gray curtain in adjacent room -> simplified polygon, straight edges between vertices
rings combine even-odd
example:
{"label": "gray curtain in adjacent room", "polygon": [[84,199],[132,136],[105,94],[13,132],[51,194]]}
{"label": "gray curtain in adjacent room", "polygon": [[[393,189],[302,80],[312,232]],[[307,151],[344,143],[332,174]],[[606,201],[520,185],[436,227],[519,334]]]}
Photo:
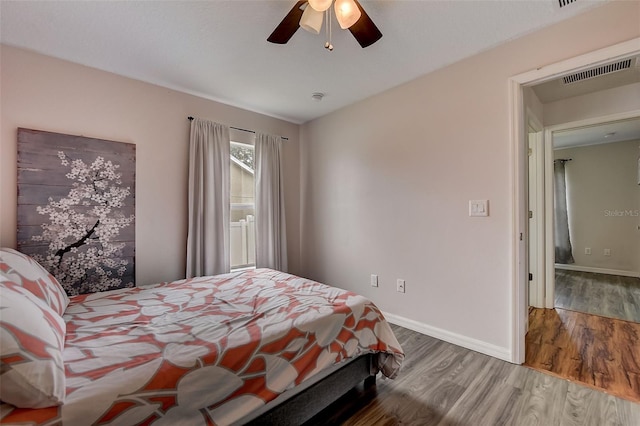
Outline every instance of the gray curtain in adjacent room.
{"label": "gray curtain in adjacent room", "polygon": [[284,187],[282,153],[282,138],[258,133],[256,136],[255,151],[256,209],[256,268],[265,267],[287,272],[287,265],[286,234],[284,200]]}
{"label": "gray curtain in adjacent room", "polygon": [[572,254],[572,247],[570,237],[568,217],[567,189],[566,185],[565,166],[566,160],[554,160],[554,220],[555,242],[555,262],[561,264],[571,264],[575,262]]}
{"label": "gray curtain in adjacent room", "polygon": [[230,228],[230,140],[228,127],[214,122],[195,118],[191,122],[189,157],[188,220],[187,256],[186,274],[187,278],[206,275],[214,275],[229,272],[230,268],[229,238]]}

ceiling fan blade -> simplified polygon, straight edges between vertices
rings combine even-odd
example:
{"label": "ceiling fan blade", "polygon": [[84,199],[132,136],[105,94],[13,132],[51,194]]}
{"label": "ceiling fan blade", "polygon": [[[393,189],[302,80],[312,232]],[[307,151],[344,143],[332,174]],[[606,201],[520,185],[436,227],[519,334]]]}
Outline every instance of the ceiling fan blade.
{"label": "ceiling fan blade", "polygon": [[299,28],[299,23],[303,13],[302,7],[308,0],[299,0],[272,33],[267,40],[272,43],[281,44],[286,44]]}
{"label": "ceiling fan blade", "polygon": [[349,28],[350,31],[362,48],[368,47],[378,41],[383,35],[365,11],[357,0],[354,1],[360,10],[361,16],[357,22]]}

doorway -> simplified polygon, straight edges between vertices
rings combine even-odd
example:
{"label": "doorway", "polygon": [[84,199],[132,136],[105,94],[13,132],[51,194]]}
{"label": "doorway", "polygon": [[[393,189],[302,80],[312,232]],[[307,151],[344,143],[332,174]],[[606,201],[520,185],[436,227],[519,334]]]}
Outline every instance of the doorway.
{"label": "doorway", "polygon": [[[544,185],[544,215],[538,215],[546,224],[543,238],[545,250],[542,256],[537,255],[538,241],[535,222],[530,221],[535,214],[529,206],[536,206],[536,195],[538,191],[530,179],[536,180],[536,173],[527,173],[536,161],[529,156],[532,143],[532,134],[523,97],[523,88],[553,80],[568,73],[591,68],[619,59],[633,57],[640,53],[638,39],[624,43],[551,66],[548,70],[541,69],[515,77],[512,81],[512,94],[514,98],[514,112],[515,170],[514,177],[517,181],[514,201],[516,214],[515,237],[520,236],[514,247],[514,277],[517,283],[514,292],[515,300],[513,327],[514,333],[513,350],[515,362],[524,362],[525,329],[529,305],[541,304],[539,299],[544,299],[543,307],[554,308],[555,258],[553,239],[554,231],[548,225],[553,223],[553,180],[546,177]],[[579,317],[561,309],[539,309],[532,322],[545,321],[553,326],[546,338],[543,331],[534,324],[532,333],[535,338],[532,344],[527,347],[527,356],[536,349],[549,356],[542,364],[555,364],[563,353],[575,352],[567,358],[575,361],[585,354],[602,363],[602,359],[633,359],[635,354],[640,353],[640,347],[626,348],[606,340],[606,331],[616,327],[599,321],[597,316],[589,315]],[[589,363],[581,361],[577,364],[558,365],[559,370],[565,370],[564,377],[582,382],[581,376],[604,377],[615,374],[615,369],[620,368],[629,372],[629,366],[612,366],[608,364],[600,370],[583,371],[582,367]],[[553,170],[553,150],[551,134],[545,131],[544,163],[547,176]],[[529,272],[534,272],[542,264],[545,272],[539,276],[544,282],[542,289],[533,282],[529,288]],[[585,347],[581,347],[572,339],[573,334],[592,337]],[[568,329],[568,325],[580,327],[578,333],[561,334]],[[583,381],[594,386],[603,387],[603,383],[591,383]],[[618,393],[618,395],[634,399],[634,395],[629,396]],[[640,109],[631,113],[640,116]],[[524,229],[525,239],[519,232]],[[599,329],[604,330],[600,339]],[[639,328],[633,332],[640,332]]]}
{"label": "doorway", "polygon": [[[523,364],[525,356],[525,338],[528,313],[527,295],[528,285],[528,250],[526,238],[528,227],[527,183],[527,153],[528,149],[527,126],[523,92],[525,87],[546,82],[570,73],[584,70],[613,61],[640,55],[640,37],[615,45],[518,75],[511,78],[509,83],[512,102],[511,125],[513,146],[512,155],[513,209],[514,215],[512,231],[512,274],[513,278],[512,297],[513,301],[511,327],[512,332],[511,347],[511,358],[514,363]],[[550,257],[549,253],[545,253],[545,261]],[[546,268],[546,278],[549,274],[549,268]],[[545,187],[545,193],[550,189]]]}

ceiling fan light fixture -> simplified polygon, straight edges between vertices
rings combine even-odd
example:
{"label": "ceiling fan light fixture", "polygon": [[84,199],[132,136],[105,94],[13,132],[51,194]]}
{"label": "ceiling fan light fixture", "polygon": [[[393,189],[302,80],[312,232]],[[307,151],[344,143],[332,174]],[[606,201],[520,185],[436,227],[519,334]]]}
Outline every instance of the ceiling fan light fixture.
{"label": "ceiling fan light fixture", "polygon": [[327,10],[330,7],[333,0],[309,0],[308,3],[310,7],[319,12],[323,12]]}
{"label": "ceiling fan light fixture", "polygon": [[339,24],[342,29],[348,29],[353,25],[359,20],[361,16],[361,12],[356,3],[352,0],[336,0],[334,6],[335,10],[335,14]]}
{"label": "ceiling fan light fixture", "polygon": [[[314,3],[318,7],[315,0],[297,0],[290,10],[267,39],[268,42],[278,44],[286,44],[300,27],[302,22],[306,30],[319,34],[323,23],[327,31],[327,49],[331,51],[331,9],[326,9],[327,18],[323,18],[324,22],[318,20],[311,24],[312,9],[318,11],[312,7]],[[377,42],[383,35],[364,9],[357,0],[335,0],[335,11],[341,28],[348,29],[361,47],[365,48]],[[317,0],[318,3],[324,1],[330,6],[333,2],[329,0]],[[306,13],[306,17],[303,21],[302,16]]]}
{"label": "ceiling fan light fixture", "polygon": [[315,34],[319,34],[323,23],[323,17],[324,13],[316,10],[312,7],[306,7],[301,18],[299,23],[300,27],[309,32]]}

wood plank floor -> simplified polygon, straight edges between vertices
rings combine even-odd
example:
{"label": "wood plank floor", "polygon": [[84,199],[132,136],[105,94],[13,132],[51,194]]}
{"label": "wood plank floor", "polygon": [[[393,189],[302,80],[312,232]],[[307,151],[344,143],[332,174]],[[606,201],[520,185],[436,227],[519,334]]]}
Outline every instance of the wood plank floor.
{"label": "wood plank floor", "polygon": [[640,324],[561,309],[541,309],[531,308],[529,316],[529,331],[526,338],[526,356],[525,365],[569,379],[602,389],[611,394],[640,403]]}
{"label": "wood plank floor", "polygon": [[357,387],[310,421],[307,425],[356,425],[361,426],[380,425],[463,426],[538,425],[542,426],[565,425],[605,425],[640,426],[640,405],[561,379],[468,350],[397,326],[392,326],[406,354],[402,370],[395,380],[378,379],[376,386],[368,389]]}
{"label": "wood plank floor", "polygon": [[555,307],[602,316],[640,323],[640,278],[611,275],[556,269]]}

